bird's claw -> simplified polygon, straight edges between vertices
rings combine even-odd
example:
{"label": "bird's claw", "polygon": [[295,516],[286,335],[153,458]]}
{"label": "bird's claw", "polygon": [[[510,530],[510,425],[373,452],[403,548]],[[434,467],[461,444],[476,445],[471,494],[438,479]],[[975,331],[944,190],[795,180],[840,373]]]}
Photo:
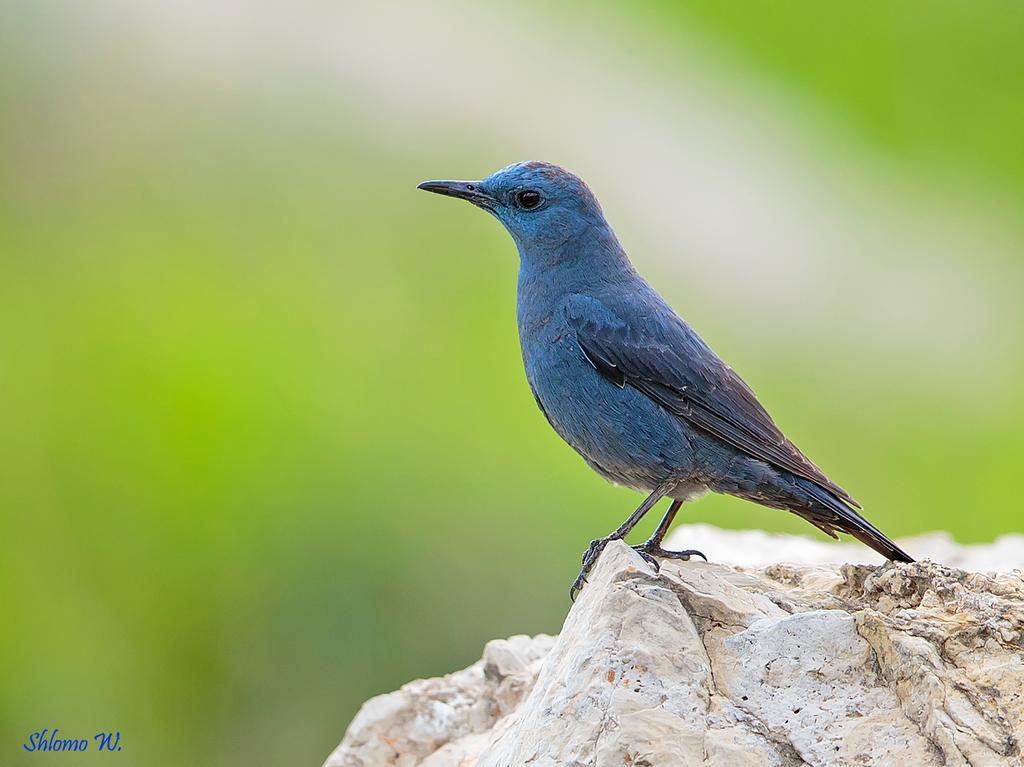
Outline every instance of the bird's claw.
{"label": "bird's claw", "polygon": [[587,582],[587,576],[603,550],[612,538],[603,538],[592,540],[582,558],[582,566],[578,575],[570,589],[570,600],[574,602],[576,597],[582,589],[583,585]]}
{"label": "bird's claw", "polygon": [[652,567],[656,574],[660,572],[660,564],[654,555],[647,550],[643,544],[631,547]]}
{"label": "bird's claw", "polygon": [[[695,550],[672,551],[662,548],[660,543],[649,541],[632,547],[652,568],[656,573],[660,573],[660,563],[658,558],[688,561],[692,556],[699,556],[706,562],[707,558],[702,552]],[[587,577],[603,550],[613,537],[592,540],[582,558],[582,567],[569,592],[570,598],[573,603],[587,581]]]}
{"label": "bird's claw", "polygon": [[662,548],[660,544],[647,541],[648,542],[631,547],[654,568],[655,572],[660,572],[660,563],[658,563],[656,558],[673,559],[688,561],[694,556],[699,556],[707,562],[707,558],[702,552],[695,550],[672,551]]}
{"label": "bird's claw", "polygon": [[576,579],[570,588],[569,594],[571,602],[574,602],[579,593],[582,589],[583,584],[587,582],[587,579],[582,574],[576,578]]}

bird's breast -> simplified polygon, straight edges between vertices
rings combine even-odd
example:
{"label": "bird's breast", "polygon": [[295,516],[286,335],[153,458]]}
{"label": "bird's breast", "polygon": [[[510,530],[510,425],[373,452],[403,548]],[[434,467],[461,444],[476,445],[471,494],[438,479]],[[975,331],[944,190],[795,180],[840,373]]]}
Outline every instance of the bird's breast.
{"label": "bird's breast", "polygon": [[690,460],[690,446],[676,419],[632,387],[618,387],[598,372],[584,354],[563,312],[556,311],[534,315],[529,323],[520,324],[520,338],[526,375],[538,405],[555,431],[605,477],[620,484],[641,489],[652,487]]}

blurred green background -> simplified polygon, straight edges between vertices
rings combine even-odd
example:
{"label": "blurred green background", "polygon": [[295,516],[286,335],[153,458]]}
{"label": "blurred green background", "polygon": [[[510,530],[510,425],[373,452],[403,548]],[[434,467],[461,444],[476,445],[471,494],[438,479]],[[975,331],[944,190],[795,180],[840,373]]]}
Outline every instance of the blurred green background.
{"label": "blurred green background", "polygon": [[[605,484],[553,435],[534,405],[521,371],[514,319],[516,251],[496,222],[467,206],[414,191],[423,178],[481,176],[520,158],[558,161],[588,178],[636,264],[752,386],[795,441],[865,504],[871,519],[895,537],[942,528],[969,542],[1020,529],[1024,251],[1024,10],[1016,3],[639,2],[629,5],[354,2],[0,2],[0,677],[0,764],[99,764],[112,757],[26,754],[20,744],[44,726],[78,738],[120,729],[124,763],[154,765],[320,764],[363,700],[415,677],[443,674],[472,662],[489,637],[558,630],[582,547],[619,523],[638,497]],[[723,497],[687,507],[686,520],[818,534],[795,518]]]}

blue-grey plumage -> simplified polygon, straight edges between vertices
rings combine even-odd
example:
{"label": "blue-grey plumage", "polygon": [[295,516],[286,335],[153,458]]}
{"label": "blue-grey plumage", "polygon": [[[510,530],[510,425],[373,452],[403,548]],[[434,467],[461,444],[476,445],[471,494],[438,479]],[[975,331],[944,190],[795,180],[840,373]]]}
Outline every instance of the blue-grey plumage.
{"label": "blue-grey plumage", "polygon": [[654,565],[654,556],[686,557],[699,552],[666,552],[660,544],[681,502],[708,491],[724,493],[795,512],[835,538],[837,531],[847,532],[891,560],[912,561],[908,555],[862,517],[852,496],[830,480],[784,436],[747,386],[634,269],[590,190],[577,176],[549,163],[523,162],[505,168],[479,182],[427,181],[419,188],[468,200],[497,217],[514,238],[520,255],[517,318],[526,376],[539,406],[555,431],[603,477],[651,495],[615,533],[592,542],[574,590],[580,587],[590,566],[608,540],[623,537],[662,496],[675,500],[650,541],[636,548]]}

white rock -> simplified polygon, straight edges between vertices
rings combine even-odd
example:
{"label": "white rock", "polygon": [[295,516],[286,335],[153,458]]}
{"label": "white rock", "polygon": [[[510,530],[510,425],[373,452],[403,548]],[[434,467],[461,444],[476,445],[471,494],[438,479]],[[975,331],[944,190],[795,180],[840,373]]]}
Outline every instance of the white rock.
{"label": "white rock", "polygon": [[[822,537],[816,538],[765,532],[760,530],[730,531],[703,524],[677,525],[665,546],[670,549],[696,549],[706,554],[712,562],[748,567],[764,567],[781,561],[803,564],[853,563],[884,564],[883,557],[860,543],[847,539],[838,544]],[[1024,534],[1005,534],[989,544],[957,544],[948,532],[933,532],[901,541],[904,546],[916,559],[928,559],[961,569],[979,572],[1004,572],[1024,567]]]}
{"label": "white rock", "polygon": [[417,681],[366,702],[324,767],[584,767],[669,767],[689,764],[722,767],[859,766],[1024,765],[1024,582],[1019,571],[1005,572],[1024,563],[1024,536],[1007,536],[988,546],[959,547],[946,536],[931,535],[904,543],[916,555],[935,553],[988,575],[926,562],[904,565],[827,565],[839,555],[872,560],[869,550],[756,532],[728,532],[697,525],[680,528],[674,541],[723,561],[744,562],[744,568],[699,562],[666,562],[657,575],[625,544],[609,545],[556,638],[519,636],[487,643],[481,662],[443,678]]}

